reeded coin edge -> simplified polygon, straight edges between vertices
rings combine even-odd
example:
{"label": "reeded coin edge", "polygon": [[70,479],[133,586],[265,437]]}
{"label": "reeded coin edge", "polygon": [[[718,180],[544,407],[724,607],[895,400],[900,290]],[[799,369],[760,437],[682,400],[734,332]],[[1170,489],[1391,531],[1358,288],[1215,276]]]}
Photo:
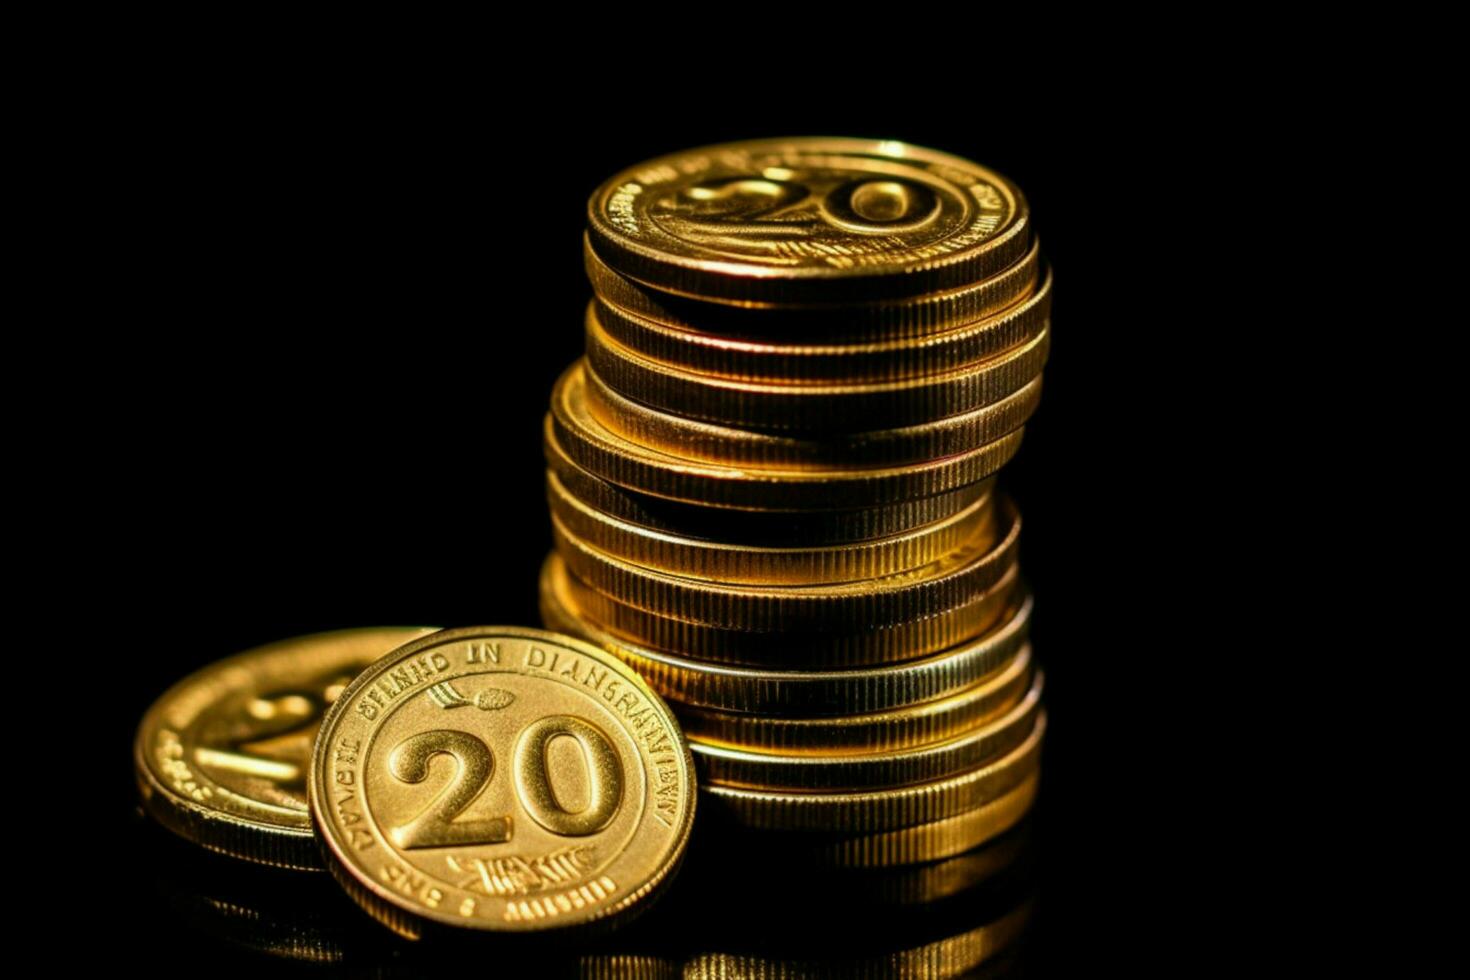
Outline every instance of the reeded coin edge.
{"label": "reeded coin edge", "polygon": [[753,714],[778,712],[787,716],[811,713],[814,705],[840,703],[868,713],[900,708],[953,694],[992,675],[1027,643],[1034,598],[1019,577],[1010,602],[987,632],[921,658],[885,665],[851,668],[783,670],[695,660],[648,647],[610,633],[568,602],[557,587],[558,577],[567,574],[559,555],[552,549],[543,562],[540,580],[541,613],[550,625],[569,630],[583,630],[583,638],[608,650],[614,657],[636,659],[674,703]]}

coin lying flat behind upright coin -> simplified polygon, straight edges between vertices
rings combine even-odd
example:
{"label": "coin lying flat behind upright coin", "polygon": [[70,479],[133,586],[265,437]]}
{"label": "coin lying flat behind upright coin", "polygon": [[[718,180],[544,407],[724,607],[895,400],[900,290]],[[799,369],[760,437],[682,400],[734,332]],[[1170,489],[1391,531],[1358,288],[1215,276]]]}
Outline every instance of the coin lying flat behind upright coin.
{"label": "coin lying flat behind upright coin", "polygon": [[317,727],[328,705],[364,667],[398,645],[434,630],[420,626],[341,630],[303,636],[256,648],[207,666],[174,685],[148,709],[136,733],[134,752],[137,780],[147,808],[164,826],[210,849],[267,864],[304,869],[321,869],[320,855],[312,831],[306,795],[307,768]]}
{"label": "coin lying flat behind upright coin", "polygon": [[631,669],[590,643],[553,633],[516,627],[474,627],[444,631],[402,646],[360,675],[327,714],[315,745],[309,797],[331,869],[358,902],[397,933],[416,938],[433,924],[522,932],[599,922],[641,906],[675,871],[687,844],[695,805],[692,758],[676,721],[662,700]]}

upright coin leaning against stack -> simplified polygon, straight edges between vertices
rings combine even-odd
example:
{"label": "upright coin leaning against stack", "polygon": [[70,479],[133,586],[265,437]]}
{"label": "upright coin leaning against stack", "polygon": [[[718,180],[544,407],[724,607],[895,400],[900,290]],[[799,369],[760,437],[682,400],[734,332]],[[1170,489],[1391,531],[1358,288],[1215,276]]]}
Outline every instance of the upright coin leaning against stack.
{"label": "upright coin leaning against stack", "polygon": [[1031,600],[1017,572],[1018,511],[993,485],[1037,403],[1050,334],[1051,275],[1041,261],[1022,194],[1003,177],[964,159],[906,144],[848,139],[798,138],[723,144],[652,159],[612,177],[591,195],[584,258],[595,296],[586,310],[586,354],[558,379],[544,426],[554,547],[541,572],[541,611],[548,627],[585,636],[635,667],[669,702],[691,741],[706,807],[750,828],[781,832],[805,854],[835,864],[877,866],[931,860],[962,852],[1004,831],[1024,815],[1038,790],[1042,682],[1027,642]]}

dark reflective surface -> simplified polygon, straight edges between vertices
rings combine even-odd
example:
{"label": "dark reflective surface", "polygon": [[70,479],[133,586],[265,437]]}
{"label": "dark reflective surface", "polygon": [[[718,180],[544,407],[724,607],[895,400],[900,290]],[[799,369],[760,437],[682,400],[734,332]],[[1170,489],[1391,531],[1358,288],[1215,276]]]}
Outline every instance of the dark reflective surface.
{"label": "dark reflective surface", "polygon": [[525,966],[546,977],[930,976],[958,976],[984,967],[986,976],[1026,975],[1037,898],[1033,830],[1029,821],[985,846],[944,861],[900,869],[818,871],[758,839],[710,824],[699,827],[677,879],[646,911],[610,932],[527,937],[443,932],[410,942],[389,933],[355,905],[329,875],[267,868],[213,854],[175,837],[138,812],[130,823],[128,854],[150,889],[140,900],[166,928],[170,954],[240,970],[341,968],[372,975],[414,976],[485,960],[502,967]]}

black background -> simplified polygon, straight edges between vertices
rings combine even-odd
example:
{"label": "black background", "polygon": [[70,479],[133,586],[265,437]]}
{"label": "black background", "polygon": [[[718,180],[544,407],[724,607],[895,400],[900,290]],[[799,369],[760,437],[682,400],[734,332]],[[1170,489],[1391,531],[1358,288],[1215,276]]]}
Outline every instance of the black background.
{"label": "black background", "polygon": [[[1076,94],[1040,110],[984,111],[971,100],[913,101],[891,112],[843,99],[786,106],[722,96],[676,105],[603,91],[564,100],[358,90],[328,83],[276,85],[257,77],[195,89],[164,78],[106,111],[93,148],[115,164],[98,177],[100,250],[119,257],[108,299],[120,313],[99,346],[117,364],[94,452],[111,492],[93,503],[99,562],[89,592],[96,612],[127,629],[129,657],[103,744],[110,824],[130,824],[135,802],[128,745],[139,716],[156,695],[188,670],[255,644],[310,631],[367,624],[536,624],[536,571],[551,541],[542,481],[541,422],[554,378],[581,352],[581,314],[589,293],[579,254],[587,195],[604,177],[633,162],[681,147],[753,136],[822,133],[905,140],[973,158],[1010,176],[1028,196],[1044,256],[1055,268],[1054,340],[1040,407],[1001,482],[1023,512],[1022,565],[1037,597],[1033,643],[1048,677],[1043,793],[1033,818],[1039,911],[1028,946],[1039,973],[1135,955],[1118,937],[1167,901],[1155,872],[1176,838],[1181,803],[1160,788],[1188,768],[1189,747],[1156,738],[1162,696],[1188,708],[1188,682],[1171,667],[1182,638],[1161,595],[1175,569],[1161,566],[1152,546],[1182,529],[1173,468],[1191,421],[1166,407],[1169,386],[1188,385],[1200,362],[1163,269],[1188,263],[1209,220],[1192,187],[1196,152],[1166,135],[1164,121],[1100,92]],[[141,900],[113,910],[120,928],[148,929],[161,910]]]}

